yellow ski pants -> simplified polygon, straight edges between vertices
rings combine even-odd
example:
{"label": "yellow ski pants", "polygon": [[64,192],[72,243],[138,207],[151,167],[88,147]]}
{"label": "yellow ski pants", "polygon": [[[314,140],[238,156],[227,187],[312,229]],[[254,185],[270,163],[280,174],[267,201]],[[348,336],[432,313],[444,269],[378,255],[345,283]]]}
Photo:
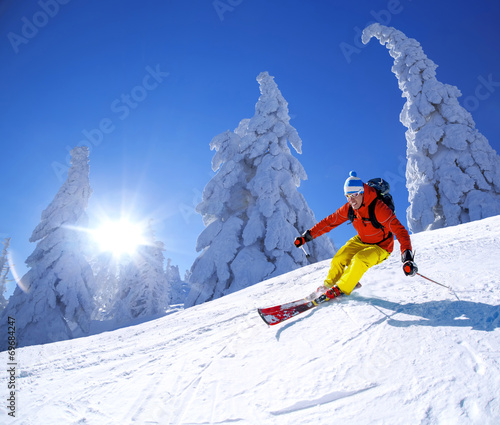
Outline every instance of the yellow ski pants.
{"label": "yellow ski pants", "polygon": [[348,295],[350,294],[365,272],[371,267],[380,263],[389,257],[391,254],[379,246],[374,244],[367,244],[362,242],[358,235],[348,241],[333,257],[328,275],[325,281],[325,286],[332,287],[335,283],[342,292]]}

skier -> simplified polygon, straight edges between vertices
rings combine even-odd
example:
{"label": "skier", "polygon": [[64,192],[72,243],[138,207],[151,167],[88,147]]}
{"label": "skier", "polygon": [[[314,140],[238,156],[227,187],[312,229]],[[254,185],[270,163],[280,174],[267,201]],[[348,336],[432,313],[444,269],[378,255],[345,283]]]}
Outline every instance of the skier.
{"label": "skier", "polygon": [[[413,276],[417,273],[418,269],[415,263],[409,234],[405,227],[401,224],[392,210],[379,198],[376,189],[363,183],[352,170],[344,185],[344,192],[348,202],[341,207],[334,213],[321,221],[295,240],[294,244],[298,248],[317,237],[322,235],[348,220],[350,205],[354,213],[353,225],[358,234],[347,242],[334,256],[331,263],[331,267],[322,287],[318,288],[318,292],[324,292],[328,298],[334,298],[342,293],[349,295],[365,272],[371,267],[380,263],[387,259],[393,250],[395,235],[400,243],[404,273],[408,276]],[[375,217],[381,228],[375,227],[369,215],[369,205],[375,201],[374,208]]]}

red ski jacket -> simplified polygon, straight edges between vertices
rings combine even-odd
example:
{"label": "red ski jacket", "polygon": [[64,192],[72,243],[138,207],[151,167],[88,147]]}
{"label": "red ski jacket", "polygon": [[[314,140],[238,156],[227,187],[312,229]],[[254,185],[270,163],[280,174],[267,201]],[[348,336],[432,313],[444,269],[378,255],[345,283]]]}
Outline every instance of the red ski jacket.
{"label": "red ski jacket", "polygon": [[[369,218],[368,205],[377,198],[377,193],[375,189],[364,184],[364,192],[363,203],[360,208],[354,211],[355,216],[353,225],[363,243],[378,245],[390,253],[394,250],[394,238],[390,233],[396,236],[401,246],[401,253],[408,249],[412,250],[410,238],[407,230],[400,222],[390,208],[382,200],[377,200],[375,207],[375,215],[378,221],[384,228],[378,229],[373,226]],[[310,229],[311,236],[315,238],[328,232],[348,220],[349,203],[346,203],[335,212],[321,221]]]}

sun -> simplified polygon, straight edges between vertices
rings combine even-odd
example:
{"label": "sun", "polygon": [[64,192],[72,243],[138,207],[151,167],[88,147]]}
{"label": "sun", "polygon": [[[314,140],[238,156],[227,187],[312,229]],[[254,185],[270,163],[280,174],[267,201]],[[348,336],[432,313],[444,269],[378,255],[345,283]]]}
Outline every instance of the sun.
{"label": "sun", "polygon": [[125,219],[117,221],[106,221],[99,227],[92,232],[94,240],[96,241],[101,251],[110,252],[115,256],[119,257],[126,254],[133,255],[139,246],[145,244],[145,239],[143,233],[143,227],[139,224],[130,222]]}

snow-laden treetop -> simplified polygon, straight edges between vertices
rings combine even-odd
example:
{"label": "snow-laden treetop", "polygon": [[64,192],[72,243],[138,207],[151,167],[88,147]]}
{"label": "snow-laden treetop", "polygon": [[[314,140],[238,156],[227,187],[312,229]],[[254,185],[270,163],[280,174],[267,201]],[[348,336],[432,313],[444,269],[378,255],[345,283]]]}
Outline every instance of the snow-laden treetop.
{"label": "snow-laden treetop", "polygon": [[[302,142],[295,128],[289,124],[290,119],[289,115],[288,104],[282,95],[273,77],[267,72],[263,72],[258,75],[257,80],[259,84],[261,94],[255,107],[255,115],[249,120],[245,120],[241,123],[239,129],[242,125],[246,126],[246,134],[254,132],[256,137],[271,132],[280,140],[279,146],[283,149],[287,147],[287,140],[300,155],[302,152]],[[258,146],[262,145],[266,142],[265,137]],[[242,146],[244,150],[248,146]]]}
{"label": "snow-laden treetop", "polygon": [[86,219],[86,215],[81,213],[86,210],[92,191],[89,184],[89,149],[85,145],[71,150],[71,166],[69,169],[67,178],[52,201],[46,209],[42,212],[40,224],[34,230],[29,242],[35,242],[42,239],[52,231],[64,225],[75,225]]}
{"label": "snow-laden treetop", "polygon": [[500,158],[483,135],[476,130],[471,114],[459,104],[460,91],[457,87],[441,83],[436,78],[436,64],[426,56],[418,42],[405,36],[401,31],[378,24],[372,24],[363,31],[362,41],[366,44],[373,36],[387,47],[394,60],[392,70],[397,78],[402,94],[407,100],[400,115],[400,120],[408,129],[406,133],[408,162],[406,174],[410,205],[407,215],[409,228],[414,232],[458,224],[500,214]]}

